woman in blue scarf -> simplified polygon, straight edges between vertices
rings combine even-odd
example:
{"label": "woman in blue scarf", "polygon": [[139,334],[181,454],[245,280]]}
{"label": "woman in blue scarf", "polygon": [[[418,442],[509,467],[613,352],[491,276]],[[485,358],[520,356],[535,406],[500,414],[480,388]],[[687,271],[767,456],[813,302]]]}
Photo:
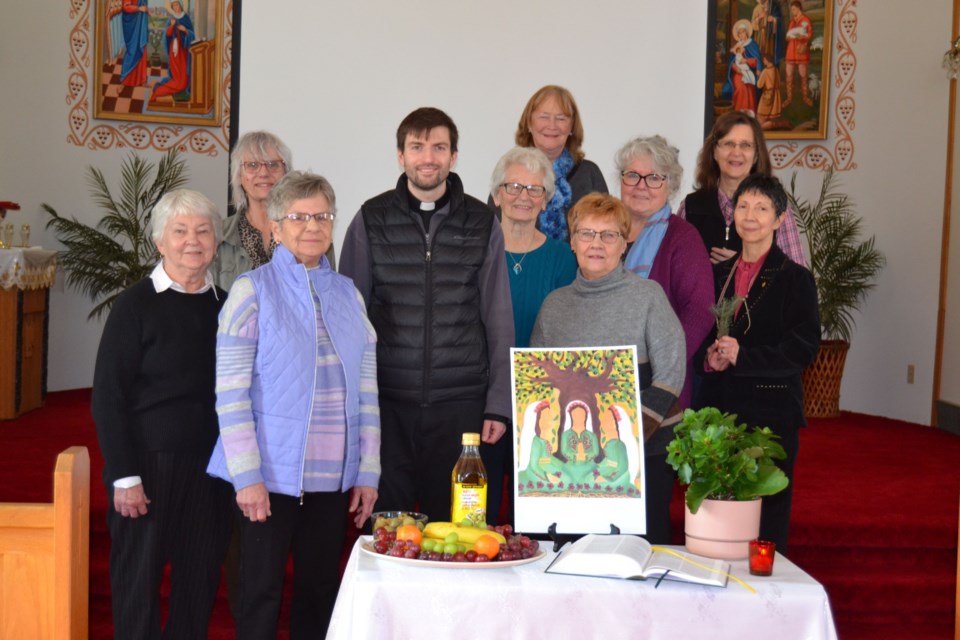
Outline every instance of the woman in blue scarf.
{"label": "woman in blue scarf", "polygon": [[541,88],[529,99],[520,117],[515,137],[516,145],[522,147],[535,147],[544,153],[553,164],[556,191],[538,218],[537,228],[549,237],[566,242],[568,238],[566,215],[569,208],[583,196],[592,192],[608,193],[607,185],[598,166],[585,158],[581,148],[584,136],[578,108],[572,95],[566,88],[555,85],[548,85]]}

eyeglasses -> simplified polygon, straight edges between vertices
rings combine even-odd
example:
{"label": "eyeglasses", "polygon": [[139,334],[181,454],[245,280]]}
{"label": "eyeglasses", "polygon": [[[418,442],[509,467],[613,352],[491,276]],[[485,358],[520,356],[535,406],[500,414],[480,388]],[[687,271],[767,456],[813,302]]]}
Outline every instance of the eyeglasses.
{"label": "eyeglasses", "polygon": [[653,173],[645,175],[632,171],[621,172],[621,180],[624,185],[629,186],[638,186],[642,180],[649,189],[660,189],[667,180],[666,176],[657,173]]}
{"label": "eyeglasses", "polygon": [[252,161],[242,162],[241,165],[247,174],[257,174],[261,168],[265,168],[271,174],[277,173],[283,170],[286,166],[284,160],[271,160],[267,161]]}
{"label": "eyeglasses", "polygon": [[564,114],[539,113],[534,115],[534,120],[543,124],[548,124],[552,122],[562,126],[571,120],[571,117]]}
{"label": "eyeglasses", "polygon": [[601,241],[605,244],[615,244],[623,235],[618,231],[608,230],[598,231],[591,229],[579,229],[574,232],[574,236],[581,241],[586,242],[592,242],[599,233]]}
{"label": "eyeglasses", "polygon": [[755,144],[750,142],[743,141],[738,143],[731,140],[726,140],[717,143],[717,146],[727,152],[731,152],[738,148],[743,152],[751,151],[755,148]]}
{"label": "eyeglasses", "polygon": [[515,182],[503,183],[500,185],[506,193],[512,196],[519,196],[525,189],[531,198],[537,199],[542,197],[545,193],[546,190],[544,186],[538,185],[525,185]]}
{"label": "eyeglasses", "polygon": [[336,219],[336,214],[332,212],[307,213],[299,212],[291,212],[284,215],[283,217],[292,222],[298,224],[306,224],[312,219],[319,223],[328,222],[332,222]]}

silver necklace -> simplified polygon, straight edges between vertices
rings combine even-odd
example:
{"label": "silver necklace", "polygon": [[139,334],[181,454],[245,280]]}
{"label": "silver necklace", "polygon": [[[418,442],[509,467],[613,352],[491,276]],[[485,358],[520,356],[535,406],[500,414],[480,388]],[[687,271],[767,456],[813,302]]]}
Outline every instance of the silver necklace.
{"label": "silver necklace", "polygon": [[512,269],[515,275],[519,276],[522,272],[522,263],[529,252],[523,254],[519,261],[516,260],[513,253],[507,251],[507,254],[510,258],[513,263]]}

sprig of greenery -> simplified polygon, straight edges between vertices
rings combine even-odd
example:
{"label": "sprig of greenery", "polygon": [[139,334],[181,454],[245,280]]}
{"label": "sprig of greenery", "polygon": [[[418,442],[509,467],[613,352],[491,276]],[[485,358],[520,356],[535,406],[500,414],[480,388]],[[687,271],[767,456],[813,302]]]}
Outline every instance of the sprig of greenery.
{"label": "sprig of greenery", "polygon": [[66,247],[57,258],[67,274],[67,284],[88,296],[95,304],[87,319],[98,317],[109,310],[117,296],[130,286],[148,275],[158,258],[156,250],[148,232],[153,207],[164,194],[187,184],[186,161],[172,149],[155,165],[132,153],[122,164],[119,199],[115,199],[103,173],[94,167],[88,167],[88,181],[93,201],[106,213],[93,227],[80,222],[74,217],[68,218],[61,216],[47,203],[41,205],[51,217],[45,227],[53,229],[57,239]]}
{"label": "sprig of greenery", "polygon": [[714,316],[716,321],[717,331],[717,338],[728,336],[738,307],[747,298],[740,296],[735,296],[731,298],[722,298],[714,305],[710,309]]}
{"label": "sprig of greenery", "polygon": [[736,415],[722,412],[715,408],[709,407],[696,411],[686,409],[682,422],[675,427],[675,439],[669,443],[667,462],[677,473],[681,483],[687,486],[685,500],[690,511],[696,514],[704,499],[729,500],[751,500],[761,496],[772,495],[786,488],[790,482],[784,473],[772,460],[787,458],[783,447],[775,441],[780,438],[767,427],[749,430],[746,424],[736,425]]}

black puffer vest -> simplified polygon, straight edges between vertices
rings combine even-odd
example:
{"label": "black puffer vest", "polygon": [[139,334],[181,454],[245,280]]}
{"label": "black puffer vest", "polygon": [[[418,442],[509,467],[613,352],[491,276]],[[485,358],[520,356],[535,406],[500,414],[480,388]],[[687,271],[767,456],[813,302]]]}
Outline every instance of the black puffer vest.
{"label": "black puffer vest", "polygon": [[378,334],[378,378],[380,394],[392,400],[426,405],[457,400],[486,398],[489,362],[485,332],[481,319],[479,276],[495,217],[485,204],[464,194],[460,178],[451,172],[447,183],[450,190],[449,213],[435,212],[438,221],[432,237],[425,233],[419,212],[412,212],[408,204],[406,177],[401,175],[397,188],[367,201],[361,209],[372,258],[372,286],[368,309],[369,317]]}

